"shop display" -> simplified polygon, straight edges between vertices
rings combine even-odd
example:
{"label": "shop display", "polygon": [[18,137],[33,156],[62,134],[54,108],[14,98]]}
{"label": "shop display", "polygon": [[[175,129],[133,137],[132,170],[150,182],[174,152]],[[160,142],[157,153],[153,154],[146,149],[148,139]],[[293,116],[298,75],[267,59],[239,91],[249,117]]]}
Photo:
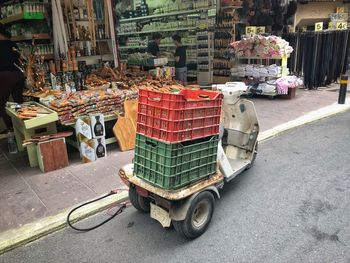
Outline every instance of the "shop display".
{"label": "shop display", "polygon": [[242,5],[242,1],[228,1],[221,1],[221,8],[219,13],[216,19],[215,32],[215,42],[214,65],[213,63],[214,71],[213,71],[215,83],[225,83],[229,80],[231,64],[230,58],[228,50],[229,44],[236,40],[236,23],[238,23],[240,19],[239,13],[237,11]]}
{"label": "shop display", "polygon": [[289,43],[280,37],[276,36],[267,36],[255,35],[251,37],[246,37],[239,41],[231,43],[231,47],[233,48],[234,52],[237,57],[243,57],[252,58],[256,57],[267,58],[280,58],[284,56],[289,56],[293,52],[293,48],[289,44]]}
{"label": "shop display", "polygon": [[198,31],[197,34],[197,61],[198,65],[197,67],[198,71],[197,76],[198,81],[197,81],[199,85],[205,85],[209,84],[213,82],[213,69],[214,47],[214,33],[209,31]]}
{"label": "shop display", "polygon": [[330,84],[337,81],[340,75],[345,74],[347,67],[347,59],[350,53],[350,30],[340,30],[338,31],[312,32],[302,33],[292,33],[284,36],[291,44],[297,52],[292,55],[288,65],[291,71],[304,76],[304,83],[306,88],[311,89],[316,89]]}
{"label": "shop display", "polygon": [[282,74],[282,67],[275,64],[270,65],[268,66],[252,64],[237,64],[232,67],[230,71],[233,76],[244,77],[264,78],[269,77],[280,77]]}
{"label": "shop display", "polygon": [[[174,53],[175,46],[170,36],[175,33],[181,36],[183,45],[188,47],[186,52],[191,52],[191,56],[187,57],[188,78],[190,82],[196,79],[199,67],[205,67],[205,70],[209,70],[207,66],[201,66],[197,65],[197,52],[195,48],[197,44],[197,37],[193,37],[197,32],[214,29],[216,13],[216,1],[207,0],[193,1],[182,0],[174,2],[170,1],[165,1],[157,3],[152,3],[152,6],[148,6],[148,16],[143,16],[132,11],[122,10],[117,29],[120,42],[125,43],[120,50],[122,60],[130,62],[129,56],[132,50],[139,49],[143,49],[147,48],[147,44],[150,39],[151,34],[162,31],[163,39],[160,46],[161,50],[166,49]],[[170,57],[168,57],[170,67],[174,65],[174,60]],[[206,57],[209,56],[207,52]],[[208,48],[206,51],[209,52]]]}
{"label": "shop display", "polygon": [[51,114],[51,112],[40,106],[36,104],[26,104],[24,105],[18,105],[18,107],[16,107],[16,109],[18,116],[19,119],[26,120],[39,117],[49,115],[47,114]]}
{"label": "shop display", "polygon": [[8,4],[2,4],[1,8],[0,9],[0,16],[4,21],[8,21],[6,19],[14,17],[19,15],[23,15],[23,18],[34,19],[43,19],[45,10],[44,4],[39,2],[32,2],[34,3],[29,2],[12,4],[10,0]]}
{"label": "shop display", "polygon": [[294,89],[302,85],[303,83],[300,79],[295,76],[287,76],[280,78],[277,80],[276,81],[277,93],[280,95],[286,95],[288,94],[288,90],[292,88],[293,89]]}
{"label": "shop display", "polygon": [[77,118],[88,115],[91,113],[102,113],[106,115],[114,114],[115,112],[122,113],[123,109],[122,104],[126,98],[131,99],[137,98],[137,89],[133,88],[129,90],[124,90],[114,89],[103,91],[79,91],[74,93],[57,95],[49,102],[48,107],[54,110],[58,113],[61,124],[69,124],[74,123]]}

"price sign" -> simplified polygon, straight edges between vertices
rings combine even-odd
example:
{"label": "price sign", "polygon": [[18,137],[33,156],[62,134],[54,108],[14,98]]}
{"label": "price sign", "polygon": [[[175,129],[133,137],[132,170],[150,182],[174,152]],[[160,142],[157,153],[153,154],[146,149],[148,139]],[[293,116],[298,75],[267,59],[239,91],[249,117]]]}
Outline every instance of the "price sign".
{"label": "price sign", "polygon": [[307,32],[307,27],[305,26],[302,27],[302,32]]}
{"label": "price sign", "polygon": [[265,34],[266,31],[265,27],[257,27],[256,29],[256,33],[259,34]]}
{"label": "price sign", "polygon": [[246,35],[252,35],[256,34],[257,30],[258,29],[254,26],[249,26],[251,27],[246,27]]}
{"label": "price sign", "polygon": [[337,7],[336,12],[337,13],[345,13],[345,7]]}
{"label": "price sign", "polygon": [[328,26],[328,30],[333,29],[334,25],[333,22],[329,22]]}
{"label": "price sign", "polygon": [[317,32],[318,31],[322,31],[323,29],[323,22],[318,22],[320,23],[316,23],[315,26],[315,31]]}
{"label": "price sign", "polygon": [[346,30],[348,26],[347,23],[348,22],[337,22],[336,25],[336,29],[339,30]]}

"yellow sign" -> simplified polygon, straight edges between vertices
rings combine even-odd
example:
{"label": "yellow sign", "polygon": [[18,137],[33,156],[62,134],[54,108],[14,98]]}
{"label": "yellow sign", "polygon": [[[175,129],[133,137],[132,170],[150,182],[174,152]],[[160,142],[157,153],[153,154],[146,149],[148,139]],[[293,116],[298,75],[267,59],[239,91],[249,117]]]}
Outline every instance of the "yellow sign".
{"label": "yellow sign", "polygon": [[320,23],[316,23],[315,26],[315,31],[317,32],[318,31],[322,31],[323,29],[323,22],[318,22]]}
{"label": "yellow sign", "polygon": [[257,27],[253,26],[249,26],[251,27],[246,27],[246,35],[252,35],[256,34],[257,30]]}
{"label": "yellow sign", "polygon": [[307,32],[307,27],[305,26],[302,27],[302,32]]}
{"label": "yellow sign", "polygon": [[345,30],[349,27],[348,26],[347,22],[337,22],[336,25],[336,29],[339,30]]}
{"label": "yellow sign", "polygon": [[265,27],[257,27],[256,29],[256,33],[259,34],[265,34],[266,31]]}
{"label": "yellow sign", "polygon": [[345,7],[337,7],[336,12],[337,13],[345,13]]}

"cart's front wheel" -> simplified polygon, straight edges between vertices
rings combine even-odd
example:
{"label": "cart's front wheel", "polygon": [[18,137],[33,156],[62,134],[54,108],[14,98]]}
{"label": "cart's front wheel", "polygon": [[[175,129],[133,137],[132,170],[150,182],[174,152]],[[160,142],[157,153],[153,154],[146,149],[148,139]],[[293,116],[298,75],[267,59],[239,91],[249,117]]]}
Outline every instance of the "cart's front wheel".
{"label": "cart's front wheel", "polygon": [[214,209],[214,204],[215,200],[213,194],[208,191],[205,191],[196,196],[193,200],[187,212],[185,220],[181,221],[173,221],[173,224],[176,230],[187,238],[190,239],[194,239],[198,237],[204,233],[207,229],[211,221]]}
{"label": "cart's front wheel", "polygon": [[140,196],[137,192],[136,187],[130,186],[129,191],[129,199],[132,205],[138,210],[144,213],[148,213],[150,210],[150,200],[147,198]]}

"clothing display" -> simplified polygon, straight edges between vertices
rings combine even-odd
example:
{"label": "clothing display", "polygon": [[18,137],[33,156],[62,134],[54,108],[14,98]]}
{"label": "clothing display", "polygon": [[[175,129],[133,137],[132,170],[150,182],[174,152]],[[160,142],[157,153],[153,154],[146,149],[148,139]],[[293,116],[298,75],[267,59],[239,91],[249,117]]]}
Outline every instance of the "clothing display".
{"label": "clothing display", "polygon": [[286,76],[281,78],[280,78],[274,83],[276,83],[277,93],[280,95],[287,95],[288,93],[289,88],[296,88],[304,83],[300,79],[295,76]]}
{"label": "clothing display", "polygon": [[289,67],[291,71],[304,76],[305,86],[310,89],[315,89],[319,87],[326,86],[334,82],[336,82],[339,77],[346,72],[347,62],[350,52],[350,30],[342,30],[340,31],[308,32],[306,33],[294,33],[285,35],[284,38],[288,40],[295,50],[296,52],[290,56],[288,67]]}
{"label": "clothing display", "polygon": [[239,41],[232,42],[231,45],[237,57],[253,57],[272,58],[276,57],[289,56],[293,52],[293,48],[289,44],[289,43],[280,37],[276,36],[267,36],[267,37],[260,35],[255,35],[252,37],[246,37]]}
{"label": "clothing display", "polygon": [[282,74],[282,70],[281,66],[278,66],[275,64],[268,66],[253,64],[240,64],[233,66],[231,69],[231,73],[233,76],[237,76],[241,77],[250,76],[255,78],[270,77],[278,77]]}

